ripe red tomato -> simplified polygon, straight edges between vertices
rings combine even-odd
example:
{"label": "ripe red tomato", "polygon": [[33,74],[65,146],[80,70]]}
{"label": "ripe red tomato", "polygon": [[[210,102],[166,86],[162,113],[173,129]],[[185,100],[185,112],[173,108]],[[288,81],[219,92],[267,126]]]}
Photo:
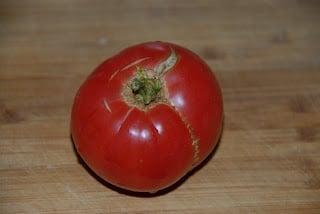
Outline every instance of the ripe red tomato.
{"label": "ripe red tomato", "polygon": [[71,130],[76,149],[88,166],[103,179],[116,186],[133,191],[146,192],[155,192],[171,185],[204,160],[213,150],[219,137],[222,125],[223,109],[221,92],[216,79],[207,64],[192,52],[184,48],[173,44],[160,42],[150,42],[128,48],[103,62],[87,79],[80,88],[75,98],[72,111]]}

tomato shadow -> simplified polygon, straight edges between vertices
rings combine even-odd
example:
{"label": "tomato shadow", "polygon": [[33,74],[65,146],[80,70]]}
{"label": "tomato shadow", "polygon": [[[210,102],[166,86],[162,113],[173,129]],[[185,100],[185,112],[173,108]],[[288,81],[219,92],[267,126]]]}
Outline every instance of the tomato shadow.
{"label": "tomato shadow", "polygon": [[166,188],[154,193],[144,192],[137,192],[128,190],[115,186],[112,184],[104,180],[95,173],[85,162],[78,153],[74,144],[72,136],[70,134],[70,137],[74,152],[77,158],[79,164],[83,166],[86,171],[98,182],[110,189],[121,194],[122,194],[134,197],[147,198],[157,197],[165,195],[173,191],[178,188],[184,183],[192,176],[198,171],[210,162],[210,161],[218,150],[222,133],[221,133],[220,137],[214,149],[208,156],[205,160],[189,172],[174,184]]}

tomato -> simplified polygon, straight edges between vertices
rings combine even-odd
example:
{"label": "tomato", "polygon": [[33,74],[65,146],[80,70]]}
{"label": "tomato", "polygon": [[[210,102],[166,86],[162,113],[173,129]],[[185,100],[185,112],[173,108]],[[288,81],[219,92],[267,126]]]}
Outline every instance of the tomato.
{"label": "tomato", "polygon": [[221,131],[223,116],[223,107],[220,87],[214,75],[206,63],[195,54],[188,50],[175,44],[160,42],[149,42],[130,47],[108,59],[95,69],[78,90],[72,109],[71,130],[74,143],[77,151],[86,164],[98,175],[111,184],[128,190],[140,192],[156,192],[173,184],[202,162],[213,150],[218,140]]}

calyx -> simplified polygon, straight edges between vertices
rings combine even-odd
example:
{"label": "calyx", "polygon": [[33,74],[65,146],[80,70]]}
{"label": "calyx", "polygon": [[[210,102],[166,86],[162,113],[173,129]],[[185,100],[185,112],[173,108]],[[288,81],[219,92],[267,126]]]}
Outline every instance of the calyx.
{"label": "calyx", "polygon": [[137,101],[143,103],[144,105],[148,105],[156,99],[163,86],[163,82],[162,78],[166,72],[168,72],[177,62],[177,55],[172,48],[170,55],[154,69],[148,70],[141,67],[137,66],[137,74],[135,78],[130,82],[130,87]]}

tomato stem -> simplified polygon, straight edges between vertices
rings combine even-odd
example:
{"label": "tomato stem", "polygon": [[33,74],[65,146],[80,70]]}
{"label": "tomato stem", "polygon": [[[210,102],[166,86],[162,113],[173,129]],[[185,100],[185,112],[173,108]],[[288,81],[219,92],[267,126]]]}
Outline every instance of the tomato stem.
{"label": "tomato stem", "polygon": [[161,76],[162,76],[176,64],[177,60],[177,56],[174,51],[175,50],[171,49],[171,53],[168,58],[159,64],[154,70],[150,70],[146,71],[145,69],[141,67],[137,67],[137,77],[134,78],[131,83],[130,86],[131,89],[134,94],[136,100],[140,102],[144,103],[144,105],[148,105],[149,104],[156,99],[158,94],[162,88],[163,84],[161,80]]}
{"label": "tomato stem", "polygon": [[142,102],[146,105],[150,104],[157,96],[162,87],[162,83],[160,79],[158,77],[154,77],[150,78],[147,73],[143,68],[137,66],[137,70],[139,75],[138,77],[133,79],[131,83],[131,88],[133,92],[135,95],[136,100]]}

